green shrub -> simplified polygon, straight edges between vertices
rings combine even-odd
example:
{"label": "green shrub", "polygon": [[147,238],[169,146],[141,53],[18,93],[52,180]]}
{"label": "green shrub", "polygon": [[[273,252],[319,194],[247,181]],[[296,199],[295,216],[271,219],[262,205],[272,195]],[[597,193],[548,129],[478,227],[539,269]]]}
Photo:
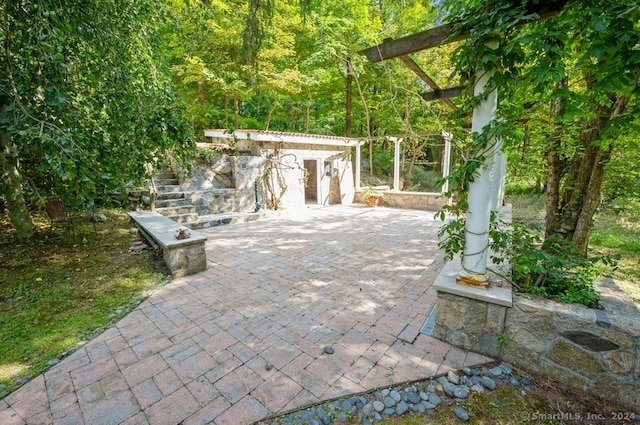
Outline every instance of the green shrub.
{"label": "green shrub", "polygon": [[[614,255],[605,256],[595,253],[587,257],[570,242],[560,237],[548,237],[543,243],[538,231],[518,223],[509,224],[501,221],[493,214],[491,219],[490,238],[490,247],[494,254],[491,261],[496,264],[507,263],[511,270],[511,279],[515,289],[520,292],[527,293],[567,303],[578,303],[592,308],[597,306],[599,294],[595,289],[595,281],[601,272],[599,264],[614,266],[618,258]],[[441,228],[439,236],[444,238],[438,246],[444,249],[448,260],[463,250],[465,225],[464,218],[460,217],[449,222]]]}

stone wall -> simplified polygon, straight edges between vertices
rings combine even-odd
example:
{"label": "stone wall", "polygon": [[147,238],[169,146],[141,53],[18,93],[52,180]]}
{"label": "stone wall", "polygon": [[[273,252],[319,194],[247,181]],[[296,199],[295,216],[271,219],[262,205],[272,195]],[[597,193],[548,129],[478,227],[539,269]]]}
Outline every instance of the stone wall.
{"label": "stone wall", "polygon": [[505,331],[505,318],[508,307],[442,292],[438,292],[436,304],[436,326],[434,330],[434,337],[465,349],[486,354],[493,357],[500,357],[500,341]]}
{"label": "stone wall", "polygon": [[437,295],[435,337],[463,348],[492,356],[529,370],[551,377],[569,386],[575,387],[635,409],[640,409],[640,314],[635,307],[629,305],[614,286],[600,287],[602,309],[590,309],[581,305],[570,305],[530,296],[514,295],[511,307],[495,304],[486,299],[478,299],[475,287],[469,296],[460,295],[466,290],[458,288],[455,294],[436,280]]}
{"label": "stone wall", "polygon": [[505,321],[506,342],[501,351],[501,358],[514,364],[556,379],[570,385],[640,410],[640,315],[612,314],[605,309],[597,310],[574,304],[569,305],[542,299],[525,296],[514,296],[513,308],[508,310]]}
{"label": "stone wall", "polygon": [[212,158],[198,160],[194,162],[189,175],[184,177],[180,183],[181,188],[184,192],[184,198],[188,200],[190,204],[195,206],[197,214],[203,216],[213,214],[237,212],[249,212],[255,210],[255,197],[254,182],[262,176],[264,168],[265,159],[261,157],[249,156],[231,156],[227,154],[220,154]]}
{"label": "stone wall", "polygon": [[[391,207],[410,209],[414,209],[430,211],[438,211],[449,202],[449,198],[446,197],[439,193],[413,192],[407,192],[401,191],[397,192],[391,191],[383,191],[384,199],[383,205]],[[362,199],[361,192],[356,192],[355,202],[364,203]]]}

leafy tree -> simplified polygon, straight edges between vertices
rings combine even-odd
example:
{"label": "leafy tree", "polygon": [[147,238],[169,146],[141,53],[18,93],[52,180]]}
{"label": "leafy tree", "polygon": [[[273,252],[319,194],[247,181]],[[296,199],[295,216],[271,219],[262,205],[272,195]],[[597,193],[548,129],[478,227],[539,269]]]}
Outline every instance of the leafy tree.
{"label": "leafy tree", "polygon": [[177,159],[188,152],[190,144],[181,109],[176,102],[164,67],[157,54],[157,29],[161,22],[163,6],[160,0],[38,1],[7,0],[0,4],[0,153],[1,185],[10,216],[19,238],[30,238],[34,230],[26,205],[25,188],[42,196],[54,194],[63,198],[67,204],[79,206],[83,201],[90,201],[106,191],[121,188],[125,182],[137,183],[148,174],[144,165],[162,160],[165,151],[172,151]]}
{"label": "leafy tree", "polygon": [[[638,107],[638,84],[640,76],[640,29],[639,25],[640,9],[635,2],[614,3],[603,0],[590,2],[569,1],[554,19],[517,26],[538,17],[531,9],[541,2],[519,1],[504,1],[488,5],[483,2],[449,2],[459,14],[454,14],[460,32],[467,32],[472,35],[457,51],[458,70],[463,78],[471,78],[475,69],[494,70],[492,84],[500,90],[499,114],[504,117],[503,124],[498,124],[477,139],[480,144],[492,135],[500,136],[511,146],[519,145],[533,137],[545,142],[547,211],[545,236],[560,236],[572,242],[581,250],[586,250],[594,215],[599,205],[607,165],[617,149],[624,149],[629,135],[637,132],[634,110]],[[548,118],[542,129],[522,128],[531,116]],[[488,48],[486,43],[489,39],[498,42],[498,49]]]}

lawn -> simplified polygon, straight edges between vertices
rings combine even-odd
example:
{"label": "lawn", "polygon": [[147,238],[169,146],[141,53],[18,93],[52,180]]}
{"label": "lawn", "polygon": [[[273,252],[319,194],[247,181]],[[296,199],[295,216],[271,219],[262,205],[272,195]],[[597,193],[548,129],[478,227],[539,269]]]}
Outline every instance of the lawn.
{"label": "lawn", "polygon": [[129,248],[138,237],[131,229],[132,225],[123,211],[104,211],[107,221],[96,224],[98,231],[96,235],[90,223],[77,226],[75,234],[68,234],[64,228],[52,228],[47,219],[39,215],[34,217],[38,230],[38,236],[28,243],[15,243],[11,226],[4,214],[0,236],[0,397],[14,389],[22,382],[43,372],[48,366],[96,335],[128,312],[143,299],[148,291],[168,280],[167,272],[162,261],[155,260],[150,252],[130,253]]}

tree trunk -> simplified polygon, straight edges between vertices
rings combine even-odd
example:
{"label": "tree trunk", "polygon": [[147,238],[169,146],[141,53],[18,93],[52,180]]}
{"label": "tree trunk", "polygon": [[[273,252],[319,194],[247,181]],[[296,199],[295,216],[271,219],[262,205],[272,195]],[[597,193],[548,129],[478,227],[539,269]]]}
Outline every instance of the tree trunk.
{"label": "tree trunk", "polygon": [[198,100],[200,105],[204,105],[205,103],[205,98],[204,85],[202,82],[198,82],[197,84],[198,90]]}
{"label": "tree trunk", "polygon": [[278,104],[278,100],[275,96],[273,105],[270,108],[268,112],[268,114],[265,126],[265,131],[268,131],[269,129],[270,123],[272,116],[272,115],[276,108]]}
{"label": "tree trunk", "polygon": [[[548,138],[547,153],[547,172],[546,195],[546,212],[545,235],[549,235],[557,227],[560,186],[561,176],[562,172],[561,168],[560,155],[562,143],[561,141],[564,127],[561,118],[565,111],[565,98],[558,97],[552,101],[551,110],[551,115],[553,122],[553,129],[551,134]],[[566,89],[568,85],[568,78],[564,76],[558,84],[557,89]]]}
{"label": "tree trunk", "polygon": [[353,78],[351,66],[351,57],[347,57],[346,64],[346,91],[345,114],[345,137],[351,137],[352,131],[352,118],[351,114],[352,110],[352,84]]}
{"label": "tree trunk", "polygon": [[[556,209],[556,216],[547,216],[546,236],[558,235],[574,243],[579,249],[586,251],[595,213],[600,203],[600,194],[606,166],[610,159],[614,148],[613,142],[606,144],[593,143],[600,139],[604,126],[625,112],[628,102],[628,98],[621,96],[613,97],[612,106],[595,105],[596,113],[595,118],[583,121],[578,137],[578,142],[564,186],[564,191]],[[547,193],[547,197],[554,196],[554,193]],[[559,159],[556,167],[559,169]],[[553,175],[550,171],[550,180]]]}
{"label": "tree trunk", "polygon": [[240,100],[236,98],[235,97],[233,101],[234,121],[234,129],[238,129],[239,123],[239,111],[240,107],[239,104]]}
{"label": "tree trunk", "polygon": [[[588,245],[590,233],[594,222],[593,218],[597,210],[601,203],[601,189],[605,174],[605,170],[606,166],[610,160],[614,149],[614,143],[612,142],[604,147],[600,147],[598,155],[595,160],[595,166],[591,173],[589,182],[587,188],[584,205],[578,217],[572,240],[577,247],[585,251]],[[618,95],[610,113],[609,121],[616,119],[626,111],[629,99]]]}
{"label": "tree trunk", "polygon": [[17,233],[17,239],[22,240],[31,238],[35,232],[35,228],[25,202],[22,190],[22,186],[21,177],[18,168],[18,162],[16,157],[12,153],[12,145],[9,134],[4,130],[0,128],[0,174],[2,181],[3,194],[6,201],[10,219]]}

